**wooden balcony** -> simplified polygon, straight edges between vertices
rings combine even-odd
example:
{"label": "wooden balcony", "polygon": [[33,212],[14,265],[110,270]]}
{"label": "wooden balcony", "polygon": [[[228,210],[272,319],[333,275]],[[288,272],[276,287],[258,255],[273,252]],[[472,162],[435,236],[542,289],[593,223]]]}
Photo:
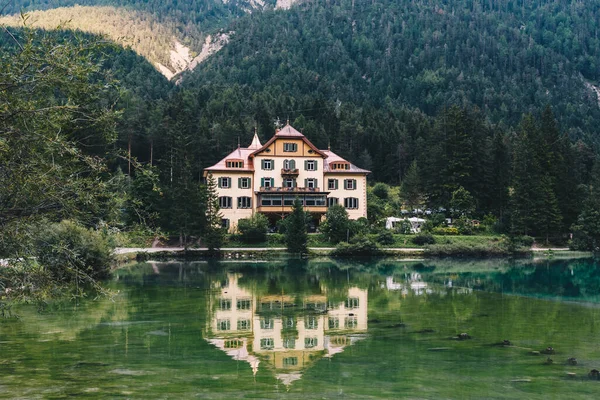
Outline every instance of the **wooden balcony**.
{"label": "wooden balcony", "polygon": [[316,187],[312,188],[308,187],[260,187],[259,192],[262,193],[285,194],[286,193],[318,193],[327,194],[330,192],[322,192],[320,188]]}
{"label": "wooden balcony", "polygon": [[286,168],[282,168],[281,171],[281,175],[287,177],[297,177],[299,174],[299,170],[296,168],[292,169]]}

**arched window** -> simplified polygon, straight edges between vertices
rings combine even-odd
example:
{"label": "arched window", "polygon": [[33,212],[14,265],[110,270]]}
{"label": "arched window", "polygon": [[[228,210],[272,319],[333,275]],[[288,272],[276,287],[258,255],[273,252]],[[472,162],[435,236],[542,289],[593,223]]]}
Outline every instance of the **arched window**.
{"label": "arched window", "polygon": [[289,160],[285,159],[283,163],[283,167],[284,169],[288,169],[290,168],[289,165]]}

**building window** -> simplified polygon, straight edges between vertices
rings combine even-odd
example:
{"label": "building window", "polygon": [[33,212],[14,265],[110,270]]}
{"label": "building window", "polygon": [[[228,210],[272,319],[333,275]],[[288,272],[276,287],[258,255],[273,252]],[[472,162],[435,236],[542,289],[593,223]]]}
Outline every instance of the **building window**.
{"label": "building window", "polygon": [[286,169],[292,170],[296,168],[295,161],[296,160],[289,160],[285,159],[283,163],[283,168]]}
{"label": "building window", "polygon": [[291,337],[284,337],[283,340],[283,347],[287,349],[295,349],[295,338]]}
{"label": "building window", "polygon": [[293,366],[297,366],[298,364],[298,358],[296,357],[285,357],[287,358],[283,358],[283,366],[286,367]]}
{"label": "building window", "polygon": [[349,316],[345,318],[345,326],[343,326],[347,329],[353,329],[357,328],[357,317],[353,316]]}
{"label": "building window", "polygon": [[219,300],[219,309],[222,310],[231,310],[231,299],[225,299],[223,298]]}
{"label": "building window", "polygon": [[296,185],[296,180],[292,178],[285,178],[283,181],[283,187],[290,188],[294,188]]}
{"label": "building window", "polygon": [[243,189],[249,189],[251,186],[251,178],[246,177],[244,178],[238,178],[238,188]]}
{"label": "building window", "polygon": [[349,190],[355,190],[357,186],[356,184],[356,180],[354,179],[345,179],[344,182],[344,189]]}
{"label": "building window", "polygon": [[307,195],[306,194],[304,205],[307,206],[325,206],[326,204],[325,196]]}
{"label": "building window", "polygon": [[328,207],[330,207],[339,203],[339,199],[338,198],[330,197],[327,199],[328,205]]}
{"label": "building window", "polygon": [[252,300],[250,299],[238,299],[236,305],[238,310],[250,310],[251,308]]}
{"label": "building window", "polygon": [[308,171],[316,171],[317,169],[317,161],[313,160],[306,160],[305,163],[305,170]]}
{"label": "building window", "polygon": [[348,209],[358,209],[358,199],[356,198],[345,198],[344,201],[344,207]]}
{"label": "building window", "polygon": [[260,340],[260,346],[261,350],[270,350],[274,348],[274,340],[271,338],[265,338]]}
{"label": "building window", "polygon": [[328,321],[328,325],[329,329],[335,329],[339,328],[339,318],[337,317],[329,317]]}
{"label": "building window", "polygon": [[221,319],[217,320],[217,329],[220,331],[225,331],[230,330],[230,320],[228,319]]}
{"label": "building window", "polygon": [[332,170],[349,170],[350,168],[350,164],[348,163],[343,163],[337,162],[335,163],[331,163],[330,166]]}
{"label": "building window", "polygon": [[272,330],[274,327],[274,320],[271,318],[270,318],[264,317],[266,318],[261,318],[260,323],[261,329],[268,330]]}
{"label": "building window", "polygon": [[237,205],[238,209],[247,209],[252,207],[251,201],[251,197],[238,197],[238,203]]}
{"label": "building window", "polygon": [[318,345],[318,341],[317,337],[309,337],[305,338],[305,348],[313,348],[317,346]]}
{"label": "building window", "polygon": [[219,197],[219,207],[222,209],[227,209],[232,208],[232,198],[228,196],[221,196],[223,197]]}
{"label": "building window", "polygon": [[291,195],[285,195],[283,198],[283,205],[286,206],[292,206],[294,203],[297,196]]}
{"label": "building window", "polygon": [[328,179],[328,190],[337,190],[338,188],[338,180],[336,179]]}
{"label": "building window", "polygon": [[310,316],[304,321],[305,325],[305,328],[308,329],[318,329],[318,320],[316,316]]}
{"label": "building window", "polygon": [[230,225],[230,220],[228,219],[223,218],[221,221],[221,227],[225,229],[229,229]]}
{"label": "building window", "polygon": [[237,330],[250,330],[251,328],[251,324],[249,319],[238,319],[237,322]]}
{"label": "building window", "polygon": [[317,179],[311,178],[307,179],[305,179],[305,186],[306,188],[315,189],[317,186]]}
{"label": "building window", "polygon": [[274,168],[274,160],[268,159],[263,159],[261,163],[262,165],[262,169],[265,170],[273,170]]}
{"label": "building window", "polygon": [[231,178],[229,177],[219,177],[218,180],[218,187],[221,188],[230,188],[231,186]]}
{"label": "building window", "polygon": [[262,195],[261,200],[261,205],[264,206],[281,206],[282,204],[282,196],[274,195]]}
{"label": "building window", "polygon": [[350,309],[358,308],[359,306],[359,298],[351,297],[353,298],[347,298],[345,301],[345,308]]}
{"label": "building window", "polygon": [[297,144],[295,143],[284,143],[284,152],[296,152],[297,150]]}
{"label": "building window", "polygon": [[274,178],[261,178],[261,187],[268,188],[270,188],[274,186]]}
{"label": "building window", "polygon": [[226,161],[226,167],[229,168],[243,168],[244,164],[243,161],[235,160],[237,161]]}

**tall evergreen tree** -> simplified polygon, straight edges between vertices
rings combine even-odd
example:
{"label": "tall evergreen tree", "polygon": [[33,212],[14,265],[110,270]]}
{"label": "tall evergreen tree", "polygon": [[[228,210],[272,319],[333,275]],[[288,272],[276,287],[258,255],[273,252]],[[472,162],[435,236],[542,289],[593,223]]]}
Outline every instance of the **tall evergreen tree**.
{"label": "tall evergreen tree", "polygon": [[586,191],[586,199],[582,211],[579,216],[577,222],[573,227],[573,248],[580,250],[591,250],[600,255],[600,159],[597,159],[591,174],[591,179]]}
{"label": "tall evergreen tree", "polygon": [[207,178],[207,182],[204,195],[205,199],[205,218],[206,218],[204,234],[204,243],[207,247],[210,253],[211,253],[222,247],[225,233],[222,224],[222,216],[219,211],[220,211],[216,180],[210,173]]}
{"label": "tall evergreen tree", "polygon": [[306,215],[303,209],[302,202],[297,198],[296,198],[293,205],[291,214],[286,219],[286,227],[285,238],[288,251],[292,253],[306,253],[307,249],[307,236]]}

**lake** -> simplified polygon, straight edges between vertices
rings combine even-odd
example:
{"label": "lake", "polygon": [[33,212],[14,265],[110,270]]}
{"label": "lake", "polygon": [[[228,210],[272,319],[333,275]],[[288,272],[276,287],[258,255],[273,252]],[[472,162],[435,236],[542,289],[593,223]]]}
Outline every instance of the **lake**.
{"label": "lake", "polygon": [[600,367],[600,262],[584,259],[508,261],[488,260],[458,261],[450,260],[356,262],[291,260],[262,262],[149,262],[129,265],[115,272],[108,285],[115,294],[109,298],[57,302],[40,311],[35,305],[15,307],[18,318],[0,320],[0,398],[164,398],[355,399],[378,398],[461,399],[474,398],[525,399],[598,398],[600,380],[589,378],[589,372]]}

